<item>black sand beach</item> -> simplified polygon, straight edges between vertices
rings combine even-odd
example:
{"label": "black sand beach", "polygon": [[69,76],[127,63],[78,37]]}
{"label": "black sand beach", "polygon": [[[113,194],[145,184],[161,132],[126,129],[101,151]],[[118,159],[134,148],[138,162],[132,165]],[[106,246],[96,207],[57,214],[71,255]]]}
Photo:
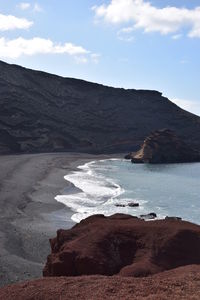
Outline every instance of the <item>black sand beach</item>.
{"label": "black sand beach", "polygon": [[55,201],[54,197],[58,194],[70,192],[73,186],[62,177],[74,169],[78,166],[91,160],[107,158],[109,156],[96,156],[87,154],[67,153],[53,154],[36,154],[20,155],[0,156],[0,286],[33,278],[41,277],[43,267],[47,256],[50,252],[49,242],[49,238],[54,237],[58,228],[70,228],[74,224],[71,218],[72,212],[63,205]]}

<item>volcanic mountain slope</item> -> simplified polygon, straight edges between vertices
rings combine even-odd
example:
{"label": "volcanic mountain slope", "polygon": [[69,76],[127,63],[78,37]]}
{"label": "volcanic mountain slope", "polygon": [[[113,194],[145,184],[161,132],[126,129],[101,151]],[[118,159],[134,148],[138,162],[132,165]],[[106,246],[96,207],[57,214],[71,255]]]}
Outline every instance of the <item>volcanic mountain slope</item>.
{"label": "volcanic mountain slope", "polygon": [[136,150],[150,132],[163,128],[173,129],[177,134],[196,148],[200,150],[200,118],[183,110],[171,102],[160,93],[156,91],[138,90],[126,90],[118,88],[113,88],[80,80],[61,77],[42,72],[0,62],[0,153],[19,153],[65,151],[100,152],[109,152],[132,151]]}

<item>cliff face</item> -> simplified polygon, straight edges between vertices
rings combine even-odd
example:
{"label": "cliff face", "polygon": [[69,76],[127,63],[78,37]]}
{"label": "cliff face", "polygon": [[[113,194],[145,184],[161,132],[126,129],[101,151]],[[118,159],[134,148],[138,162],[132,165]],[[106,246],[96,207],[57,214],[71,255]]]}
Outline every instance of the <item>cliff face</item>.
{"label": "cliff face", "polygon": [[132,158],[132,162],[135,163],[177,163],[196,162],[200,162],[200,152],[194,149],[178,137],[176,135],[173,131],[166,129],[162,129],[164,130],[159,130],[154,132],[145,139],[143,144],[141,148],[137,153],[132,155],[131,153],[129,158]]}
{"label": "cliff face", "polygon": [[200,150],[200,118],[179,108],[158,92],[141,90],[127,90],[108,87],[76,79],[64,78],[46,73],[27,69],[21,67],[0,62],[0,153],[17,153],[64,151],[107,152],[113,152],[137,150],[146,136],[152,131],[162,128],[169,128],[175,131],[183,138]]}
{"label": "cliff face", "polygon": [[181,266],[193,264],[200,264],[200,226],[191,223],[173,219],[159,220],[152,222],[147,222],[128,215],[118,214],[108,217],[101,215],[92,216],[82,221],[69,230],[58,230],[57,237],[51,240],[51,245],[52,253],[48,257],[46,265],[43,272],[44,276],[69,276],[92,275],[97,274],[110,276],[114,275],[140,277],[150,275]]}

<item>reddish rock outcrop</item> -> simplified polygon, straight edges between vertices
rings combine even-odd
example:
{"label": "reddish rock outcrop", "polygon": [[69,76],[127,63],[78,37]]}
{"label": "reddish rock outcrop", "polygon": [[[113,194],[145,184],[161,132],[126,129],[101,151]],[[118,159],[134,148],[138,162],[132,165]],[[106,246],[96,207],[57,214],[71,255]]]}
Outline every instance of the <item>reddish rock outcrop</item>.
{"label": "reddish rock outcrop", "polygon": [[46,278],[5,287],[0,290],[0,299],[3,300],[76,300],[89,300],[93,299],[98,300],[134,300],[167,300],[171,299],[176,300],[200,300],[200,266],[195,265],[191,265],[160,273],[149,277],[141,278],[137,278],[114,276],[110,277],[100,276],[61,277]]}
{"label": "reddish rock outcrop", "polygon": [[174,219],[162,220],[157,220],[152,222],[148,222],[128,215],[117,214],[109,217],[105,217],[101,215],[92,216],[82,221],[69,230],[58,230],[57,237],[51,240],[51,246],[52,252],[48,257],[46,265],[44,269],[44,276],[68,276],[91,275],[95,274],[108,275],[133,276],[138,277],[150,275],[181,266],[192,264],[200,264],[200,226],[187,222]]}
{"label": "reddish rock outcrop", "polygon": [[164,129],[160,130],[154,132],[144,140],[144,142],[141,148],[138,152],[129,154],[125,157],[130,158],[133,163],[173,163],[196,162],[200,162],[200,152],[192,148],[179,138],[178,138],[174,132],[168,129]]}

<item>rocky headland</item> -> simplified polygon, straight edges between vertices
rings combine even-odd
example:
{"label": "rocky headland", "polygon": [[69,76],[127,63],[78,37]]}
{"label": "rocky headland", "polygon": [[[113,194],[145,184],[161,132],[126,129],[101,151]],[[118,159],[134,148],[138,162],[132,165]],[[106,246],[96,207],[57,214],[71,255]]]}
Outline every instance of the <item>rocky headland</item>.
{"label": "rocky headland", "polygon": [[21,153],[33,153],[67,151],[94,153],[115,153],[137,151],[145,138],[153,131],[163,128],[168,128],[175,131],[182,139],[200,151],[200,117],[183,110],[157,91],[114,88],[81,80],[56,76],[44,72],[27,69],[16,65],[11,65],[0,61],[0,154]]}
{"label": "rocky headland", "polygon": [[126,159],[130,159],[134,163],[151,163],[153,164],[172,163],[200,162],[200,152],[177,136],[172,130],[166,129],[158,130],[150,134],[144,141],[139,151],[135,153],[131,153],[125,156]]}
{"label": "rocky headland", "polygon": [[145,221],[129,215],[118,214],[108,217],[101,215],[92,216],[82,221],[71,229],[67,230],[58,230],[56,238],[50,240],[51,248],[52,253],[48,257],[46,265],[43,272],[44,276],[69,276],[92,275],[96,274],[109,276],[114,275],[141,277],[161,272],[181,266],[192,264],[200,264],[200,226],[191,223],[173,219],[159,220],[151,222]]}
{"label": "rocky headland", "polygon": [[173,293],[173,299],[199,299],[200,295],[200,226],[174,218],[169,218],[165,220],[146,221],[127,215],[117,214],[109,217],[101,215],[92,216],[82,221],[69,230],[58,230],[56,238],[50,240],[52,252],[48,257],[44,272],[45,278],[4,287],[0,291],[0,299],[5,300],[32,299],[36,300],[79,299],[157,299],[169,299]]}

